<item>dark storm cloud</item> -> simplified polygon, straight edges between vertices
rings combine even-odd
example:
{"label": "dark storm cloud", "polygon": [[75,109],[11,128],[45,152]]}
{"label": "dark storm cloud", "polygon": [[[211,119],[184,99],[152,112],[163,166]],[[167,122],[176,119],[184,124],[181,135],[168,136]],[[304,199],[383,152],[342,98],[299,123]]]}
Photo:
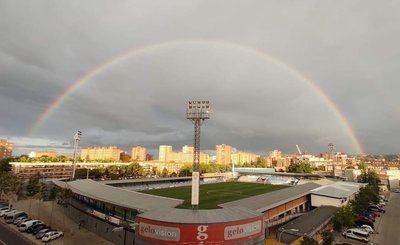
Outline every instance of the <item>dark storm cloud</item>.
{"label": "dark storm cloud", "polygon": [[13,137],[22,153],[36,147],[63,148],[62,142],[69,142],[72,134],[78,128],[85,132],[81,145],[117,145],[126,149],[135,144],[141,144],[155,150],[159,144],[170,144],[177,148],[192,141],[192,125],[185,119],[184,108],[187,99],[206,98],[213,102],[213,117],[204,126],[202,148],[210,150],[218,143],[230,143],[239,149],[262,152],[277,148],[292,152],[296,143],[310,151],[324,151],[328,142],[334,142],[340,150],[352,152],[355,148],[338,119],[316,93],[303,82],[272,62],[268,62],[248,53],[218,45],[180,45],[150,52],[120,62],[92,79],[69,96],[33,135],[26,137],[29,129],[53,100],[88,71],[99,64],[128,49],[172,40],[199,39],[224,40],[259,49],[288,64],[312,80],[330,96],[349,121],[368,152],[398,152],[400,109],[399,89],[400,49],[399,3],[394,1],[300,1],[230,1],[229,5],[224,1],[85,1],[18,1],[0,0],[0,136]]}

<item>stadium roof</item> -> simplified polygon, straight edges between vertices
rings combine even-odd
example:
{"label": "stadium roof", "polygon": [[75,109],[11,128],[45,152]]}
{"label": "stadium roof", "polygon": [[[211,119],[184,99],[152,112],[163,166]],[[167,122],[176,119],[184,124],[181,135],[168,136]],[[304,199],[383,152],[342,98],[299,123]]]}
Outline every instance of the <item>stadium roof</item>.
{"label": "stadium roof", "polygon": [[341,182],[336,182],[330,185],[324,186],[322,186],[317,188],[311,191],[311,194],[330,197],[335,198],[347,198],[359,191],[360,187],[364,185],[362,184],[357,183]]}
{"label": "stadium roof", "polygon": [[322,228],[326,224],[330,221],[331,218],[338,209],[337,207],[329,206],[322,206],[309,212],[290,222],[279,228],[278,237],[280,233],[280,241],[286,244],[291,244],[292,242],[305,235],[312,236]]}
{"label": "stadium roof", "polygon": [[259,212],[263,212],[269,209],[280,205],[298,198],[310,193],[310,191],[320,186],[319,184],[313,183],[307,183],[302,185],[298,185],[284,189],[278,190],[263,194],[242,199],[218,205],[224,208],[231,207],[239,206],[240,207],[244,207]]}
{"label": "stadium roof", "polygon": [[183,200],[171,198],[156,196],[137,192],[115,187],[103,184],[89,179],[83,180],[78,180],[67,182],[63,182],[58,180],[54,180],[53,183],[58,186],[62,188],[66,188],[71,189],[71,191],[77,194],[84,196],[107,203],[126,208],[135,209],[141,212],[157,209],[169,207],[174,207],[183,203]]}
{"label": "stadium roof", "polygon": [[111,185],[122,184],[141,183],[155,182],[174,181],[178,181],[180,180],[185,181],[193,179],[190,177],[171,177],[173,178],[167,177],[169,178],[143,178],[133,179],[115,180],[107,180],[101,181],[99,182],[104,184]]}
{"label": "stadium roof", "polygon": [[188,224],[196,224],[200,223],[204,224],[211,223],[221,223],[254,218],[259,217],[264,214],[257,212],[240,207],[234,207],[230,208],[201,210],[184,209],[170,208],[154,210],[140,214],[137,217],[165,222],[177,223]]}

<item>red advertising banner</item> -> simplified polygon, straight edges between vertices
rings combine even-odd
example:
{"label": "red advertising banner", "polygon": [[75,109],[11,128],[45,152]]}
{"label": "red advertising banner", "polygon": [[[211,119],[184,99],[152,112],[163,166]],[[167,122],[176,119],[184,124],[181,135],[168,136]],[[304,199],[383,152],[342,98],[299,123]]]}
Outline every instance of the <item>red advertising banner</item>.
{"label": "red advertising banner", "polygon": [[138,226],[136,230],[137,237],[141,240],[161,244],[175,244],[179,243],[186,244],[234,244],[241,241],[256,239],[260,237],[264,237],[264,227],[262,217],[245,220],[224,223],[204,224],[180,224],[163,222],[144,219],[139,217],[137,218]]}

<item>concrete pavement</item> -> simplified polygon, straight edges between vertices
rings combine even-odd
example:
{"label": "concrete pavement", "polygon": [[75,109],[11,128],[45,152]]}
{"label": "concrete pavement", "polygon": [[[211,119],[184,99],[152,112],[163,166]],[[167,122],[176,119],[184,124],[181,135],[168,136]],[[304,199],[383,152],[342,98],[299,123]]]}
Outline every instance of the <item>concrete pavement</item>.
{"label": "concrete pavement", "polygon": [[377,232],[374,236],[372,240],[374,244],[380,245],[393,244],[400,244],[400,193],[394,193],[392,192],[389,197],[389,201],[386,206],[386,213],[381,216],[378,222],[374,225]]}
{"label": "concrete pavement", "polygon": [[3,245],[17,245],[15,244],[22,245],[29,245],[34,244],[28,240],[16,231],[12,229],[6,224],[2,222],[0,222],[0,244]]}

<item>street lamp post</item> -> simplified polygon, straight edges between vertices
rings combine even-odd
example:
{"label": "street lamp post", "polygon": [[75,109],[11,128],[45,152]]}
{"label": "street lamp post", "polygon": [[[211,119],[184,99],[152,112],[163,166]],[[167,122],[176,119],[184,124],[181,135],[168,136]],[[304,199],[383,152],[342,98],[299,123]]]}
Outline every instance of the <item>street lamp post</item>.
{"label": "street lamp post", "polygon": [[77,154],[78,146],[82,132],[78,130],[75,134],[74,137],[74,144],[73,161],[73,168],[71,180],[74,180],[75,178],[76,166]]}

